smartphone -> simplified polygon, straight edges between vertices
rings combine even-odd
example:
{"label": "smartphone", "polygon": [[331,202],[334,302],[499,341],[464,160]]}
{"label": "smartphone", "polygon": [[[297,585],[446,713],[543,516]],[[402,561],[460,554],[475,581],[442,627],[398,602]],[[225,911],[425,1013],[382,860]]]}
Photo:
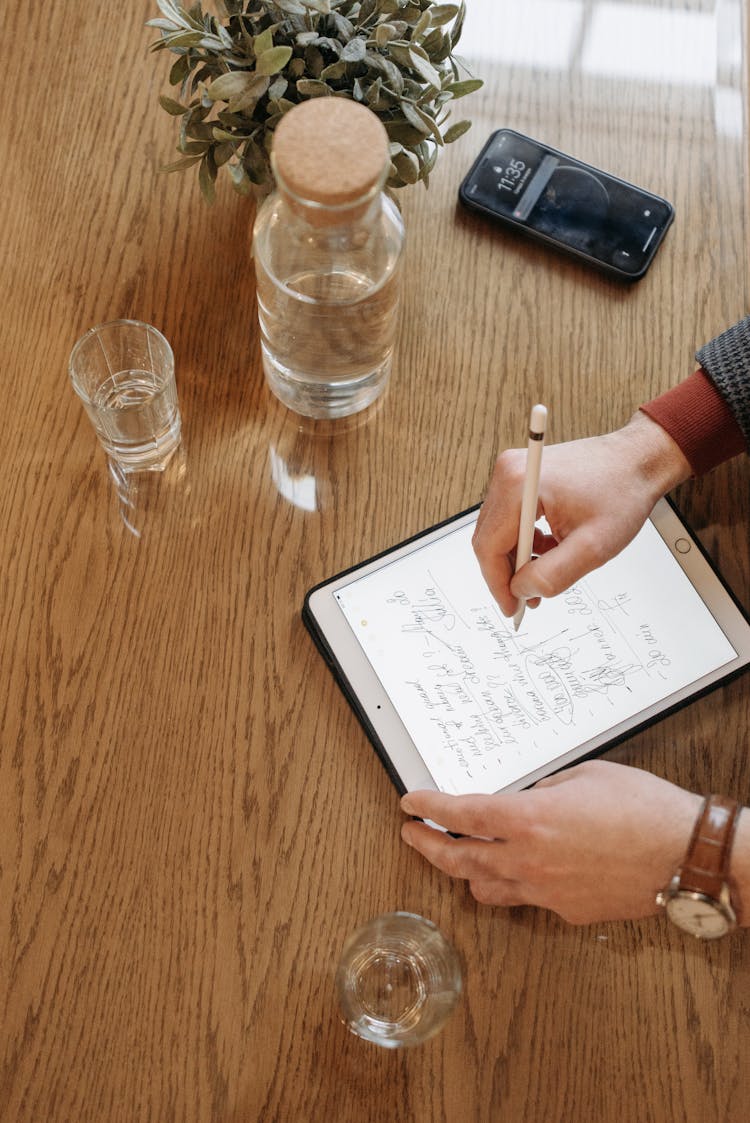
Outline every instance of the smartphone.
{"label": "smartphone", "polygon": [[499,129],[490,136],[459,189],[459,200],[469,208],[508,225],[624,280],[635,281],[645,274],[673,218],[674,210],[669,201],[510,129]]}

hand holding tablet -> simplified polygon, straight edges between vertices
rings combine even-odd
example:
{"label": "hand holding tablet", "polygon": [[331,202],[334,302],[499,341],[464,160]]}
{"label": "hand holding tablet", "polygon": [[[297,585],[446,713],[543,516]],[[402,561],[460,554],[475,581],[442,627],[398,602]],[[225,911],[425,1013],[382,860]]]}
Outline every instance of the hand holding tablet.
{"label": "hand holding tablet", "polygon": [[467,880],[472,894],[480,903],[498,906],[533,905],[553,910],[569,922],[578,924],[650,916],[658,911],[654,890],[666,884],[683,855],[702,799],[646,771],[606,761],[586,761],[540,782],[529,791],[495,795],[449,796],[427,790],[403,796],[402,810],[411,815],[440,818],[459,838],[449,836],[417,822],[404,822],[401,837],[444,873]]}

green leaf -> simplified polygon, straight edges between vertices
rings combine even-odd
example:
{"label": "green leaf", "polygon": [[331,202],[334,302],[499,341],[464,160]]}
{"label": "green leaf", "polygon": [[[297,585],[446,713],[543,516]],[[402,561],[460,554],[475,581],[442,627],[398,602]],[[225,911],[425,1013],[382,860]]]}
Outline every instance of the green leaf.
{"label": "green leaf", "polygon": [[465,0],[461,0],[459,8],[459,12],[452,29],[450,35],[452,46],[454,46],[458,43],[462,33],[466,10]]}
{"label": "green leaf", "polygon": [[164,16],[173,21],[181,26],[185,25],[190,26],[182,9],[170,0],[156,0],[157,6]]}
{"label": "green leaf", "polygon": [[216,166],[209,154],[201,161],[199,172],[199,185],[204,197],[209,204],[213,204],[215,197]]}
{"label": "green leaf", "polygon": [[435,120],[422,110],[407,101],[401,101],[400,106],[402,112],[407,121],[417,129],[425,136],[432,135],[438,145],[443,145],[443,138],[439,128]]}
{"label": "green leaf", "polygon": [[232,37],[224,27],[215,19],[213,22],[215,32],[226,50],[233,51],[234,45]]}
{"label": "green leaf", "polygon": [[404,145],[408,147],[412,147],[421,142],[424,138],[424,134],[419,130],[410,125],[405,121],[398,121],[386,120],[384,123],[388,137],[393,141]]}
{"label": "green leaf", "polygon": [[169,75],[169,83],[174,86],[182,83],[187,77],[190,71],[190,61],[188,55],[186,54],[180,56],[172,66]]}
{"label": "green leaf", "polygon": [[216,145],[213,151],[213,157],[217,168],[222,166],[227,163],[234,153],[234,144],[226,142]]}
{"label": "green leaf", "polygon": [[439,149],[433,145],[426,144],[417,150],[417,154],[420,161],[420,181],[424,184],[425,188],[429,188],[429,179],[430,173],[437,159]]}
{"label": "green leaf", "polygon": [[254,38],[253,47],[256,57],[258,57],[273,47],[273,27],[268,27]]}
{"label": "green leaf", "polygon": [[404,77],[401,70],[392,60],[381,55],[373,51],[367,51],[365,60],[370,69],[382,73],[387,81],[396,92],[400,94],[404,88]]}
{"label": "green leaf", "polygon": [[146,21],[145,26],[163,30],[171,32],[180,30],[179,26],[171,21],[157,18]]}
{"label": "green leaf", "polygon": [[424,51],[418,46],[411,46],[410,53],[413,67],[424,81],[438,90],[441,88],[441,79],[440,75],[432,65]]}
{"label": "green leaf", "polygon": [[411,38],[412,42],[416,42],[424,35],[427,30],[431,26],[433,9],[427,8],[422,14],[413,29]]}
{"label": "green leaf", "polygon": [[392,162],[404,182],[410,184],[417,182],[420,171],[419,162],[416,156],[411,151],[403,150],[392,158]]}
{"label": "green leaf", "polygon": [[269,176],[266,154],[264,150],[256,141],[251,139],[245,144],[243,159],[242,163],[251,181],[256,184],[261,183]]}
{"label": "green leaf", "polygon": [[292,57],[292,48],[288,46],[278,46],[266,51],[257,57],[256,72],[259,75],[272,75],[277,73],[283,69]]}
{"label": "green leaf", "polygon": [[159,103],[166,112],[172,116],[181,116],[187,112],[188,112],[189,107],[184,106],[175,100],[163,95],[159,96]]}
{"label": "green leaf", "polygon": [[343,78],[347,71],[347,63],[340,60],[331,64],[323,69],[320,76],[322,80],[326,81],[333,80],[337,80]]}
{"label": "green leaf", "polygon": [[203,36],[201,32],[195,31],[182,31],[175,34],[169,34],[164,38],[171,50],[177,47],[184,47],[188,48],[202,45]]}
{"label": "green leaf", "polygon": [[451,49],[451,43],[450,36],[445,34],[439,29],[434,29],[429,34],[420,44],[433,64],[437,64],[444,61],[450,57]]}
{"label": "green leaf", "polygon": [[304,62],[306,66],[306,76],[315,78],[319,77],[326,64],[322,53],[318,46],[312,44],[305,47]]}
{"label": "green leaf", "polygon": [[359,62],[364,60],[366,51],[365,39],[355,36],[346,44],[341,52],[340,59],[345,62]]}
{"label": "green leaf", "polygon": [[433,27],[443,26],[455,19],[459,12],[459,6],[454,4],[437,4],[430,9],[431,23]]}
{"label": "green leaf", "polygon": [[338,40],[343,44],[348,43],[355,33],[355,28],[352,22],[338,12],[333,11],[330,18],[333,22]]}
{"label": "green leaf", "polygon": [[325,82],[315,79],[300,79],[296,84],[296,89],[301,96],[308,98],[331,95],[333,91]]}
{"label": "green leaf", "polygon": [[274,100],[281,98],[286,91],[288,84],[287,80],[282,76],[278,76],[268,87],[268,95],[269,99]]}
{"label": "green leaf", "polygon": [[374,39],[376,46],[382,48],[390,41],[394,39],[398,39],[400,36],[399,30],[391,23],[383,23],[376,26]]}
{"label": "green leaf", "polygon": [[281,98],[275,99],[269,104],[272,112],[277,113],[280,117],[294,107],[296,103],[286,98]]}
{"label": "green leaf", "polygon": [[215,78],[206,91],[209,98],[213,101],[223,100],[228,101],[233,98],[243,95],[250,89],[255,79],[254,75],[245,71],[232,71]]}
{"label": "green leaf", "polygon": [[451,143],[467,132],[471,127],[471,122],[467,120],[463,120],[453,125],[451,125],[445,133],[443,139],[446,144]]}
{"label": "green leaf", "polygon": [[183,154],[192,156],[196,155],[201,156],[205,154],[209,146],[209,142],[204,140],[194,140],[190,141],[186,141],[180,145],[180,150]]}
{"label": "green leaf", "polygon": [[480,79],[467,79],[459,82],[451,83],[443,88],[444,92],[450,93],[454,99],[465,96],[482,88],[484,82]]}
{"label": "green leaf", "polygon": [[202,160],[203,156],[194,156],[181,159],[167,165],[163,165],[160,170],[166,173],[183,170],[192,166]]}
{"label": "green leaf", "polygon": [[365,100],[368,107],[374,110],[380,103],[381,99],[382,84],[382,80],[379,76],[368,88],[365,95]]}
{"label": "green leaf", "polygon": [[410,45],[407,41],[390,41],[386,47],[388,56],[397,64],[404,68],[412,68],[413,66]]}
{"label": "green leaf", "polygon": [[[230,100],[229,107],[232,113],[242,114],[251,112],[256,103],[266,92],[269,88],[270,80],[268,76],[254,75],[244,93]],[[284,81],[282,78],[276,81]]]}

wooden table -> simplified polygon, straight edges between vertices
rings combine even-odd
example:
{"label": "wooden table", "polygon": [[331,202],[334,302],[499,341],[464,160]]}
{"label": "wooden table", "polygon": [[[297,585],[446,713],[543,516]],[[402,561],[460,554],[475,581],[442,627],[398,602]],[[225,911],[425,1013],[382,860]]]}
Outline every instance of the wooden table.
{"label": "wooden table", "polygon": [[[72,0],[60,5],[8,5],[3,30],[5,104],[0,199],[4,248],[0,764],[0,1117],[3,1123],[172,1121],[389,1123],[741,1121],[750,1103],[750,939],[742,934],[709,948],[688,942],[659,919],[575,928],[542,911],[486,909],[400,844],[397,795],[300,622],[303,594],[312,583],[480,499],[498,447],[519,443],[531,400],[549,402],[555,441],[619,426],[637,405],[691,372],[694,349],[750,310],[746,3],[470,3],[465,52],[486,86],[460,107],[475,127],[442,155],[430,185],[402,195],[408,242],[402,327],[392,388],[374,416],[330,432],[286,414],[263,386],[248,241],[253,207],[223,186],[213,209],[203,204],[194,177],[162,176],[157,168],[173,158],[174,124],[156,105],[167,86],[167,57],[148,55],[150,2],[104,7]],[[481,141],[501,123],[539,137],[672,198],[678,216],[648,278],[626,288],[458,211],[456,190]],[[174,343],[184,424],[184,451],[163,480],[119,500],[90,426],[67,381],[67,353],[87,326],[119,315],[155,322]],[[367,917],[399,907],[430,915],[456,945],[465,965],[465,998],[443,1034],[423,1048],[394,1056],[351,1037],[337,1019],[331,973],[345,935]],[[612,755],[699,790],[750,793],[750,679],[745,677],[636,737]],[[682,488],[676,498],[744,605],[750,605],[750,492],[746,457]]]}

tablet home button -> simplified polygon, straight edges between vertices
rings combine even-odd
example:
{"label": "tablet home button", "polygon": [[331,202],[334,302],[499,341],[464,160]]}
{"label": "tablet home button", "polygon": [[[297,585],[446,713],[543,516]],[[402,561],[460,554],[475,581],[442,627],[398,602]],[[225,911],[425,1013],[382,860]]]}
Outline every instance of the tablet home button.
{"label": "tablet home button", "polygon": [[691,548],[691,544],[688,539],[681,537],[676,540],[674,544],[675,550],[681,554],[687,554]]}

